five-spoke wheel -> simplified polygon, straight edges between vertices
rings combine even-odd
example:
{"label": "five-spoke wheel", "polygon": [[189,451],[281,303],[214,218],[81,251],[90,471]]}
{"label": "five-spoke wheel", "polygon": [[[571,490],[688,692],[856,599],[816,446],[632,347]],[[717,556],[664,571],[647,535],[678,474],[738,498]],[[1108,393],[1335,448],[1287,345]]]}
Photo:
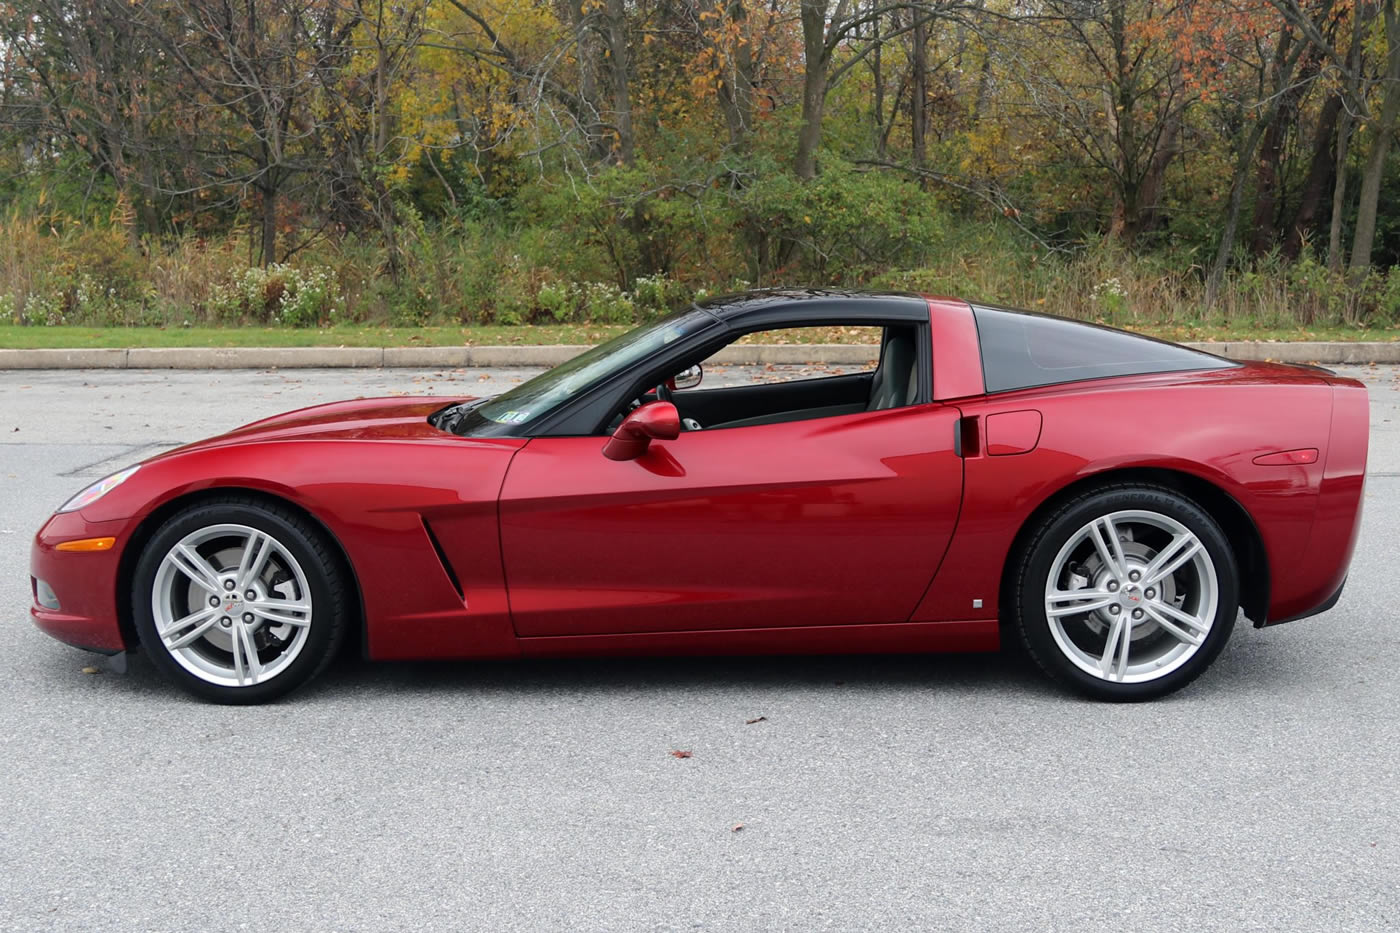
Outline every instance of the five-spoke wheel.
{"label": "five-spoke wheel", "polygon": [[323,667],[341,641],[345,600],[337,557],[320,530],[289,510],[254,500],[228,500],[201,505],[170,518],[151,538],[138,564],[132,605],[142,642],[157,664],[193,693],[223,702],[258,702],[277,696],[307,681]]}
{"label": "five-spoke wheel", "polygon": [[1174,491],[1147,486],[1105,488],[1067,503],[1041,523],[1021,557],[1015,607],[1023,638],[1033,657],[1053,676],[1092,695],[1108,699],[1147,699],[1182,687],[1207,667],[1229,637],[1237,609],[1238,591],[1235,562],[1228,543],[1217,523],[1193,502]]}

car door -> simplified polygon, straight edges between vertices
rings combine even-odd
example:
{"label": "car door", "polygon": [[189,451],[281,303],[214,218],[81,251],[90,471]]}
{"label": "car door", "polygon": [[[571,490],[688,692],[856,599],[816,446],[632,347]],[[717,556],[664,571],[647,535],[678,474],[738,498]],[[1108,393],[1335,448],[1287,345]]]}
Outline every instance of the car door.
{"label": "car door", "polygon": [[521,637],[903,622],[908,619],[934,575],[956,525],[962,489],[962,460],[953,449],[958,409],[940,404],[919,405],[781,423],[685,432],[673,441],[655,441],[639,459],[618,462],[602,456],[603,437],[537,437],[519,451],[509,468],[500,499],[500,530],[512,618]]}

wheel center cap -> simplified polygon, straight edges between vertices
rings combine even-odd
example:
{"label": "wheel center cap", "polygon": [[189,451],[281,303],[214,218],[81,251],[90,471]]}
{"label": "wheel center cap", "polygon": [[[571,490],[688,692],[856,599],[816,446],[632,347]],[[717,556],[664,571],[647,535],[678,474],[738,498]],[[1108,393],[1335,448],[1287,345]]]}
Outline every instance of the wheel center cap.
{"label": "wheel center cap", "polygon": [[242,602],[242,596],[236,593],[229,593],[225,595],[224,608],[224,612],[232,612],[238,604]]}
{"label": "wheel center cap", "polygon": [[1135,585],[1129,585],[1120,590],[1119,595],[1119,601],[1122,606],[1126,608],[1137,608],[1143,602],[1143,594],[1141,588]]}

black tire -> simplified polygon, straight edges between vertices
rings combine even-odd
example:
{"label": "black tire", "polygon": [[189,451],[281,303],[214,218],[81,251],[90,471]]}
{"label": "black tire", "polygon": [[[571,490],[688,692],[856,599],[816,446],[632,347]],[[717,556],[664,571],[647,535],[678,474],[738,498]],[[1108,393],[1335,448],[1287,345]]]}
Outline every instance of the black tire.
{"label": "black tire", "polygon": [[[1237,562],[1228,541],[1217,522],[1195,502],[1173,490],[1158,486],[1134,484],[1100,487],[1063,503],[1039,523],[1018,553],[1010,587],[1010,616],[1029,655],[1050,678],[1086,696],[1106,701],[1130,702],[1154,699],[1177,691],[1199,677],[1220,653],[1230,636],[1238,613],[1239,585]],[[1046,585],[1058,553],[1075,534],[1098,517],[1126,510],[1154,512],[1179,522],[1198,538],[1214,567],[1218,590],[1215,615],[1208,632],[1196,650],[1183,664],[1155,679],[1132,683],[1112,682],[1090,674],[1070,660],[1057,642],[1046,612]]]}
{"label": "black tire", "polygon": [[[169,518],[148,541],[135,567],[132,591],[132,608],[138,639],[156,668],[186,691],[202,699],[218,703],[244,705],[268,702],[306,684],[324,670],[340,649],[348,627],[351,604],[347,594],[349,576],[338,551],[323,530],[297,512],[254,497],[234,495],[197,504]],[[206,681],[185,668],[174,658],[158,634],[152,606],[152,592],[156,576],[167,553],[184,537],[200,529],[222,524],[235,524],[251,527],[277,540],[301,566],[312,600],[311,624],[307,626],[306,639],[298,654],[283,670],[261,682],[240,686],[226,686]]]}

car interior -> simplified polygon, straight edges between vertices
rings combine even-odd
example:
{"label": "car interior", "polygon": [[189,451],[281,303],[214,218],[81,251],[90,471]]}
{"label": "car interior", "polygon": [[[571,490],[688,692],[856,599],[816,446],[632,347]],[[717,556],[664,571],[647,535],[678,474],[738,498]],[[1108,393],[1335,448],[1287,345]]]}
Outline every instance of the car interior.
{"label": "car interior", "polygon": [[919,402],[919,329],[913,325],[887,325],[884,329],[876,368],[864,372],[761,384],[687,389],[674,389],[670,378],[640,401],[659,399],[672,401],[678,408],[685,430],[708,430],[764,425],[896,408]]}

